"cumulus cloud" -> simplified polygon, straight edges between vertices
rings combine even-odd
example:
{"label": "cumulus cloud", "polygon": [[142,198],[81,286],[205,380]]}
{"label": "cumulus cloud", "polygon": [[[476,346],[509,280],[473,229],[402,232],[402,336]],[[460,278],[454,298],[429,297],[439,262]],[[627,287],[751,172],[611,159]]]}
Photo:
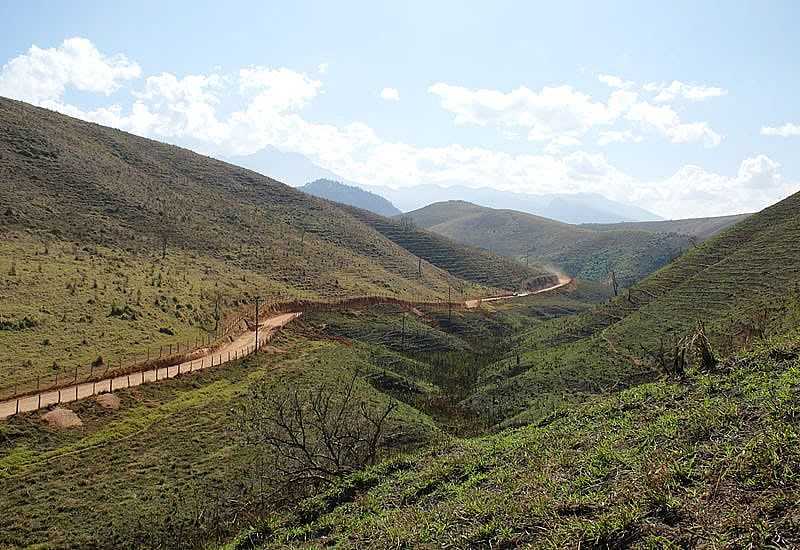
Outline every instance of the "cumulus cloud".
{"label": "cumulus cloud", "polygon": [[761,134],[767,136],[790,137],[800,136],[800,124],[787,123],[778,127],[761,127]]}
{"label": "cumulus cloud", "polygon": [[400,97],[399,92],[396,88],[386,87],[381,90],[380,96],[382,99],[390,101],[399,101]]}
{"label": "cumulus cloud", "polygon": [[621,78],[617,76],[605,74],[598,74],[598,80],[603,83],[612,88],[627,89],[635,87],[635,83],[631,81],[626,81]]}
{"label": "cumulus cloud", "polygon": [[632,106],[626,115],[626,119],[637,124],[645,131],[651,131],[666,137],[673,143],[680,143],[701,142],[707,147],[714,147],[720,144],[722,137],[717,133],[705,122],[683,123],[675,110],[668,106],[656,106],[646,102],[639,102]]}
{"label": "cumulus cloud", "polygon": [[546,87],[538,92],[523,86],[509,92],[486,89],[470,89],[439,82],[431,86],[429,91],[440,98],[441,107],[455,115],[455,124],[484,126],[495,125],[500,127],[524,129],[530,141],[549,141],[559,138],[579,138],[594,126],[611,124],[619,115],[630,98],[629,92],[620,91],[618,96],[607,104],[594,100],[588,95],[574,89],[570,86]]}
{"label": "cumulus cloud", "polygon": [[319,74],[323,75],[327,74],[329,67],[329,63],[320,63],[317,68]]}
{"label": "cumulus cloud", "polygon": [[658,92],[653,101],[660,103],[664,103],[671,102],[679,98],[691,101],[702,101],[708,99],[727,95],[728,90],[718,87],[692,84],[688,84],[675,80],[669,84],[661,83],[648,83],[643,86],[643,90],[650,92]]}
{"label": "cumulus cloud", "polygon": [[14,58],[4,65],[0,71],[0,95],[22,100],[39,105],[49,106],[60,103],[66,88],[71,87],[77,90],[108,95],[117,90],[123,81],[137,78],[142,74],[139,65],[120,54],[109,56],[103,54],[86,38],[71,38],[66,40],[59,47],[43,49],[34,45],[25,53]]}
{"label": "cumulus cloud", "polygon": [[663,181],[641,185],[632,197],[642,204],[648,204],[673,217],[695,217],[757,211],[793,193],[800,191],[800,182],[789,182],[780,174],[780,164],[764,155],[760,154],[742,161],[735,175],[727,176],[708,171],[698,166],[690,165],[682,167],[672,176]]}

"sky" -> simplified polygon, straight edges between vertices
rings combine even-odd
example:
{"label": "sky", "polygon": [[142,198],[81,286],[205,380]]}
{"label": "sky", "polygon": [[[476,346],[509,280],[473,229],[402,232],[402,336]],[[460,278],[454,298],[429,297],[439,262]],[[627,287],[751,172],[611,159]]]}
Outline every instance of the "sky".
{"label": "sky", "polygon": [[637,205],[670,219],[756,211],[800,190],[800,73],[795,64],[800,45],[800,4],[792,1],[548,2],[464,1],[338,2],[52,2],[0,2],[0,94],[217,157],[253,154],[266,147],[297,153],[351,181],[395,188],[422,184],[463,185],[529,193],[592,192]]}

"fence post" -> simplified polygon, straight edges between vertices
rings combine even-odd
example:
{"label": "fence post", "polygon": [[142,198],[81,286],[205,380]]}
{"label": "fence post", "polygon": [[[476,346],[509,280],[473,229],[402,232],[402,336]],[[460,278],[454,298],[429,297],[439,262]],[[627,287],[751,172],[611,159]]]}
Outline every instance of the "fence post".
{"label": "fence post", "polygon": [[96,381],[93,380],[92,383],[92,395],[95,395],[96,391]]}
{"label": "fence post", "polygon": [[17,398],[16,401],[16,410],[15,414],[19,414],[19,398]]}
{"label": "fence post", "polygon": [[127,387],[130,388],[130,376],[128,373],[127,378]]}
{"label": "fence post", "polygon": [[38,398],[37,409],[40,409],[41,407],[41,400],[42,394],[40,393],[38,393]]}
{"label": "fence post", "polygon": [[61,402],[61,389],[59,389],[58,392],[58,404],[62,403]]}
{"label": "fence post", "polygon": [[74,378],[75,376],[75,381],[77,384],[78,376],[78,368],[76,365],[75,369],[75,373]]}
{"label": "fence post", "polygon": [[142,370],[141,373],[141,384],[144,384],[144,372],[146,371]]}
{"label": "fence post", "polygon": [[75,388],[75,401],[79,400],[78,399],[78,386],[76,383]]}
{"label": "fence post", "polygon": [[113,392],[113,378],[114,377],[110,378],[109,387],[109,392]]}

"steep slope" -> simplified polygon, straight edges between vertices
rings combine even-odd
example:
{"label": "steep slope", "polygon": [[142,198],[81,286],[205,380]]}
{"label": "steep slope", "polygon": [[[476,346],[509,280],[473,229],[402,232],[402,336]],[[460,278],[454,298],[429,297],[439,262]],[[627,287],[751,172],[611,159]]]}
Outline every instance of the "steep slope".
{"label": "steep slope", "polygon": [[389,239],[438,268],[474,284],[485,285],[487,281],[496,281],[495,285],[511,290],[532,289],[542,288],[556,283],[559,277],[553,274],[553,270],[534,263],[527,265],[475,248],[466,246],[432,232],[417,228],[409,218],[395,219],[386,218],[364,210],[352,208],[350,213]]}
{"label": "steep slope", "polygon": [[294,512],[272,518],[232,542],[227,549],[257,548],[366,547],[594,548],[797,548],[800,544],[800,529],[797,521],[800,484],[796,466],[800,457],[797,395],[800,382],[800,341],[795,333],[793,338],[736,358],[729,372],[714,374],[695,373],[681,382],[666,380],[643,385],[573,407],[556,410],[539,424],[484,437],[450,441],[428,450],[389,461],[349,477],[322,494],[304,501]]}
{"label": "steep slope", "polygon": [[[464,285],[458,277],[424,264],[423,277],[418,277],[418,258],[359,220],[350,211],[305,194],[258,174],[178,148],[0,97],[0,367],[0,385],[39,374],[50,375],[93,361],[118,364],[128,355],[220,334],[226,312],[250,303],[260,294],[263,304],[298,297],[325,299],[355,295],[390,294],[411,299],[445,299],[450,285]],[[481,279],[488,287],[473,288],[474,293],[495,294],[507,285],[507,275]]]}
{"label": "steep slope", "polygon": [[659,233],[667,232],[693,236],[700,240],[704,240],[749,217],[752,214],[738,214],[734,215],[716,217],[642,222],[625,222],[606,224],[583,224],[579,227],[598,231],[621,230],[638,230]]}
{"label": "steep slope", "polygon": [[460,242],[526,261],[551,262],[570,275],[593,280],[606,280],[611,271],[615,271],[618,280],[624,285],[629,285],[662,266],[678,255],[689,246],[689,237],[675,234],[628,230],[614,231],[596,231],[512,210],[495,210],[460,201],[442,202],[406,214],[418,225]]}
{"label": "steep slope", "polygon": [[306,193],[333,201],[367,210],[385,216],[393,216],[402,213],[391,202],[379,195],[354,186],[327,179],[318,179],[297,188]]}

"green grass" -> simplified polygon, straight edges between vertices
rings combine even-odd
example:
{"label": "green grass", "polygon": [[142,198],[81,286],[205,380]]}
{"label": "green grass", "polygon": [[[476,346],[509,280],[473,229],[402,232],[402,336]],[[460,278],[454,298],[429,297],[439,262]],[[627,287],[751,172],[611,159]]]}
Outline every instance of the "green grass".
{"label": "green grass", "polygon": [[[386,218],[365,210],[354,208],[347,208],[350,213],[388,239],[423,259],[433,267],[447,272],[470,283],[469,287],[459,284],[454,284],[462,293],[467,292],[467,297],[474,296],[475,290],[471,285],[493,286],[511,290],[524,289],[528,284],[533,288],[540,288],[554,283],[553,270],[533,262],[528,267],[522,263],[499,256],[474,247],[466,246],[436,233],[404,224],[402,220]],[[431,267],[425,266],[422,273],[427,273]],[[538,279],[545,276],[546,283]]]}
{"label": "green grass", "polygon": [[[373,388],[369,374],[379,372],[366,349],[329,341],[313,341],[288,333],[273,344],[283,353],[271,353],[217,369],[120,392],[122,409],[109,412],[90,400],[69,405],[85,423],[83,427],[71,430],[45,428],[37,413],[14,418],[0,426],[0,481],[4,489],[4,498],[0,500],[0,545],[25,546],[43,542],[53,546],[112,545],[111,530],[127,523],[116,543],[132,544],[136,522],[161,521],[174,497],[191,503],[200,497],[205,510],[239,484],[252,485],[254,453],[241,445],[233,431],[230,410],[254,383],[266,383],[278,392],[290,385],[301,387],[347,377],[356,369],[363,371],[357,387],[359,398],[377,404],[387,402],[387,395]],[[402,433],[394,444],[415,446],[441,435],[433,419],[403,403],[390,417],[389,434]],[[240,498],[253,498],[253,486]],[[418,386],[422,392],[437,390],[431,387]]]}
{"label": "green grass", "polygon": [[[343,484],[302,504],[295,513],[268,521],[261,535],[265,547],[396,547],[526,546],[548,548],[578,547],[685,547],[703,543],[713,547],[792,546],[800,543],[797,501],[800,491],[800,471],[796,468],[799,437],[797,394],[800,383],[800,339],[795,336],[736,357],[726,364],[730,371],[718,374],[693,373],[683,382],[661,380],[557,410],[537,424],[491,436],[450,442],[410,456],[402,456],[345,480]],[[239,547],[248,548],[244,534]]]}

